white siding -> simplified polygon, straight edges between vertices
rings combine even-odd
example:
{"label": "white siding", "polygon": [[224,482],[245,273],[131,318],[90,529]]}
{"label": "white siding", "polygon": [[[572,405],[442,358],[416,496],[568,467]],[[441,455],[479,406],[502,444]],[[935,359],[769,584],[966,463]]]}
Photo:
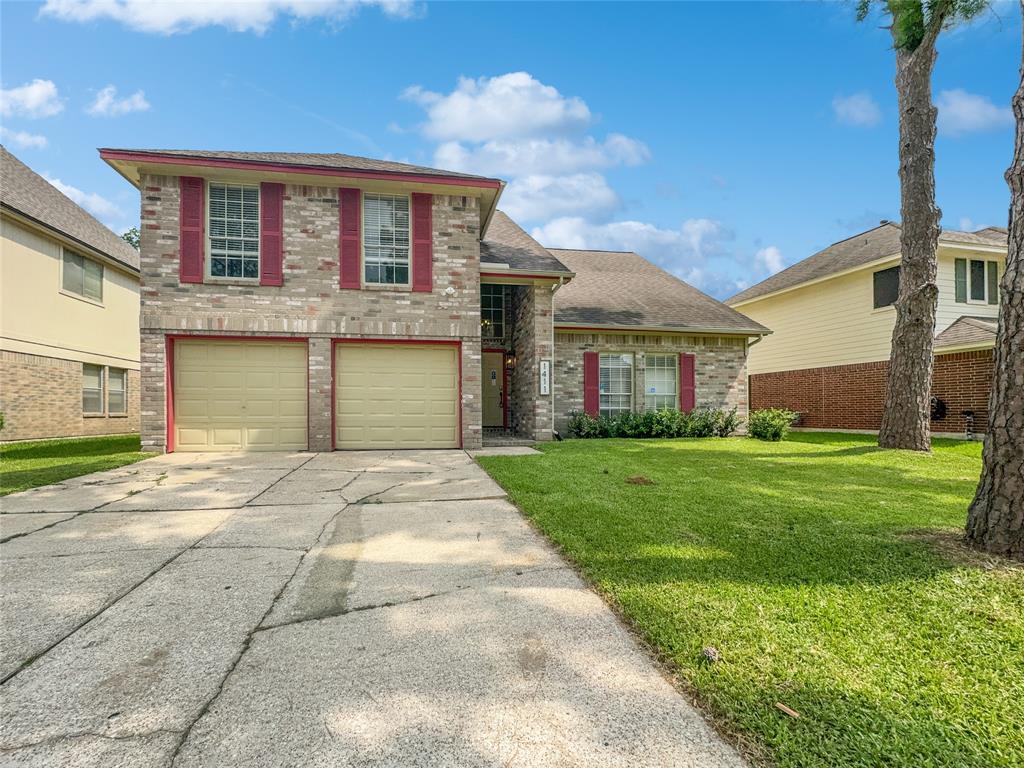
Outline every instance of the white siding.
{"label": "white siding", "polygon": [[937,333],[943,331],[960,317],[965,315],[994,318],[998,316],[998,305],[975,302],[959,303],[955,301],[955,258],[994,260],[999,262],[999,276],[1001,281],[1005,266],[1005,255],[964,250],[940,249],[939,253],[937,282],[939,287],[939,300],[937,309],[936,324]]}

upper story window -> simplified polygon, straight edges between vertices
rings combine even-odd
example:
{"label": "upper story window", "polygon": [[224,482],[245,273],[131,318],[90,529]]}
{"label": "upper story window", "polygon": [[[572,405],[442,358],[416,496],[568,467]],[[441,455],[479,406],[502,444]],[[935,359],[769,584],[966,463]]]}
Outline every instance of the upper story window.
{"label": "upper story window", "polygon": [[64,248],[62,263],[62,286],[63,290],[92,300],[101,303],[103,296],[103,277],[104,269],[103,265],[68,250]]}
{"label": "upper story window", "polygon": [[363,199],[363,247],[364,279],[366,284],[409,285],[410,243],[410,202],[407,196],[364,194]]}
{"label": "upper story window", "polygon": [[632,410],[633,376],[633,354],[601,354],[599,358],[599,413],[603,416],[614,417],[620,413]]}
{"label": "upper story window", "polygon": [[998,304],[999,298],[999,267],[998,262],[989,260],[957,258],[954,263],[955,269],[955,300],[960,303],[986,303],[992,305]]}
{"label": "upper story window", "polygon": [[505,297],[504,287],[500,285],[484,284],[481,288],[481,334],[484,338],[493,339],[500,339],[504,337]]}
{"label": "upper story window", "polygon": [[679,407],[678,380],[678,355],[647,355],[645,362],[645,409],[650,410],[670,409]]}
{"label": "upper story window", "polygon": [[890,268],[873,272],[873,305],[875,309],[886,307],[895,304],[899,294],[899,279],[900,269],[898,265]]}
{"label": "upper story window", "polygon": [[211,277],[259,279],[259,187],[217,183],[210,182],[209,187],[208,225],[210,256],[208,263]]}

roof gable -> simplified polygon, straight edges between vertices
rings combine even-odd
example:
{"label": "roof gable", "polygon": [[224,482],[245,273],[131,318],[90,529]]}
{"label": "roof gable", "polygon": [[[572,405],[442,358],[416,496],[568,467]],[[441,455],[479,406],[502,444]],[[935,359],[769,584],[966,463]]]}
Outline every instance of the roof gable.
{"label": "roof gable", "polygon": [[64,236],[87,246],[134,271],[139,271],[139,254],[134,248],[88,213],[46,180],[23,163],[4,147],[0,145],[0,202],[3,206]]}
{"label": "roof gable", "polygon": [[571,275],[571,271],[560,261],[515,223],[507,214],[498,209],[492,218],[484,238],[481,243],[481,269],[486,270],[487,263],[501,265],[515,271],[553,272]]}
{"label": "roof gable", "polygon": [[557,325],[614,326],[626,328],[652,328],[699,332],[711,331],[762,334],[769,331],[765,327],[682,281],[633,252],[557,249],[548,250],[577,275],[572,281],[558,290],[555,296],[555,321]]}
{"label": "roof gable", "polygon": [[[883,259],[900,257],[901,226],[894,222],[883,222],[879,226],[833,244],[727,299],[726,303],[732,306],[807,283],[861,267]],[[971,233],[955,230],[942,230],[938,243],[959,245],[993,247],[1006,246],[1006,233],[998,228],[993,227]]]}

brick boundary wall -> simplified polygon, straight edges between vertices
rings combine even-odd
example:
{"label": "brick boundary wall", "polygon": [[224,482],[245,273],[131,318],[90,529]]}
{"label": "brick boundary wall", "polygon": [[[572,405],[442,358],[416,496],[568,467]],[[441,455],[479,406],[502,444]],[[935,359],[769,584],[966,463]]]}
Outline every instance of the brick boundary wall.
{"label": "brick boundary wall", "polygon": [[[888,360],[867,363],[757,374],[749,376],[750,408],[784,407],[802,414],[798,427],[821,429],[849,429],[877,431],[880,427],[884,403],[885,384]],[[990,349],[935,355],[932,394],[945,402],[947,410],[944,419],[931,421],[932,432],[961,433],[967,428],[962,411],[974,410],[974,433],[984,433],[987,423],[987,406],[993,371],[993,353]]]}

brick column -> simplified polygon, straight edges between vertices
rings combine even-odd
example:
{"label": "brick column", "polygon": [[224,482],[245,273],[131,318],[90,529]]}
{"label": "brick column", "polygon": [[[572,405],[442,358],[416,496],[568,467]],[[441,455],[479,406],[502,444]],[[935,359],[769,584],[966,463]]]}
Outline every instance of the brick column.
{"label": "brick column", "polygon": [[141,367],[140,406],[140,426],[141,444],[143,450],[164,452],[167,448],[166,378],[167,368],[165,335],[161,332],[143,331],[140,338],[141,352],[140,363]]}
{"label": "brick column", "polygon": [[310,451],[332,451],[332,407],[333,403],[332,346],[331,339],[323,337],[310,337],[308,345],[308,446]]}
{"label": "brick column", "polygon": [[[512,390],[514,422],[513,426],[516,432],[524,437],[540,441],[552,439],[553,419],[554,362],[553,357],[553,295],[548,285],[517,287],[514,292],[515,312],[515,323],[513,333],[513,346],[517,359],[516,367],[512,377]],[[544,359],[551,361],[551,388],[547,396],[540,395],[540,362]]]}

